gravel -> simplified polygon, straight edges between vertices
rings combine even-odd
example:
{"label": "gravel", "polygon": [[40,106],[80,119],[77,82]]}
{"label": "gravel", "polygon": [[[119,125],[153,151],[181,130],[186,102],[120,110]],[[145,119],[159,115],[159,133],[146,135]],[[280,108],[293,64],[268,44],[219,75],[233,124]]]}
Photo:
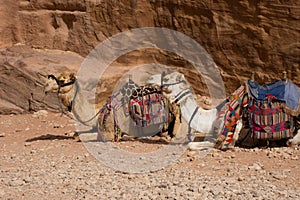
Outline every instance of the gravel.
{"label": "gravel", "polygon": [[[16,128],[23,130],[27,126],[19,127],[9,130],[7,125],[5,137],[0,138],[1,151],[0,158],[0,199],[150,199],[255,199],[300,199],[299,148],[292,148],[284,147],[280,148],[250,149],[236,148],[231,151],[224,152],[213,149],[204,156],[200,153],[187,151],[173,164],[154,172],[135,174],[115,171],[110,168],[106,167],[89,153],[82,143],[70,138],[64,133],[72,133],[71,126],[66,125],[68,119],[60,119],[56,121],[42,122],[38,116],[27,119],[36,124],[29,127],[31,131],[23,132],[14,132]],[[52,127],[55,122],[60,128]],[[50,137],[40,137],[46,134]],[[52,114],[47,113],[47,117]],[[52,137],[59,135],[62,137]]]}
{"label": "gravel", "polygon": [[[211,166],[213,170],[203,170],[199,169],[201,166],[187,168],[183,167],[185,163],[200,162],[196,159],[190,162],[189,156],[185,156],[183,161],[156,172],[141,174],[132,174],[116,172],[111,169],[104,167],[101,163],[85,153],[74,155],[52,154],[44,155],[39,149],[24,152],[18,155],[14,154],[8,157],[4,155],[1,156],[1,160],[7,163],[14,163],[14,165],[4,167],[1,164],[1,176],[0,180],[1,186],[0,192],[4,198],[16,199],[23,197],[26,199],[51,199],[57,197],[67,199],[80,199],[84,198],[93,199],[299,199],[299,185],[277,186],[276,182],[287,178],[291,175],[288,170],[284,173],[270,170],[265,170],[263,165],[259,163],[255,163],[243,168],[239,166],[229,165],[224,171],[224,166]],[[214,172],[220,170],[226,172],[220,176],[214,175]],[[224,161],[228,160],[228,157],[221,160]],[[213,154],[217,156],[218,152]]]}

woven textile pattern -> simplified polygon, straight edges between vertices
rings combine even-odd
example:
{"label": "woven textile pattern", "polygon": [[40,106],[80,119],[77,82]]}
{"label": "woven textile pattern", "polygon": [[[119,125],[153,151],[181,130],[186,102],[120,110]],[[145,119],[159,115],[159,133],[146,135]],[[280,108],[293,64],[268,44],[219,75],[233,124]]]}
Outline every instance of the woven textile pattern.
{"label": "woven textile pattern", "polygon": [[[245,87],[241,86],[228,98],[227,99],[228,103],[225,104],[225,105],[218,115],[218,117],[216,121],[216,126],[214,128],[215,132],[219,132],[219,134],[217,140],[217,147],[223,150],[227,150],[230,145],[234,136],[234,132],[237,124],[237,122],[242,116],[242,109],[247,103],[247,98],[245,98]],[[218,125],[221,125],[220,128]]]}
{"label": "woven textile pattern", "polygon": [[166,106],[163,98],[161,94],[149,94],[138,98],[132,99],[130,102],[129,108],[131,117],[135,122],[136,127],[137,126],[144,127],[151,125],[164,123],[168,121],[168,113],[166,110]]}
{"label": "woven textile pattern", "polygon": [[251,133],[251,137],[258,139],[272,139],[274,140],[279,139],[288,138],[292,137],[293,123],[292,116],[284,112],[281,104],[284,103],[277,100],[273,98],[268,100],[260,101],[256,99],[251,99],[248,110],[249,114],[249,122]]}

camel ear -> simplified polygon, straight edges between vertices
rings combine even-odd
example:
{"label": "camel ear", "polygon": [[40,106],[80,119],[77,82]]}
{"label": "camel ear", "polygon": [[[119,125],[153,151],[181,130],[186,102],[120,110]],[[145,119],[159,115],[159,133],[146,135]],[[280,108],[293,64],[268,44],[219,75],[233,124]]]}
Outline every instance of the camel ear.
{"label": "camel ear", "polygon": [[75,73],[71,72],[73,73],[70,73],[70,80],[75,81],[76,80]]}
{"label": "camel ear", "polygon": [[163,92],[167,94],[170,94],[172,91],[171,90],[167,88],[163,88]]}

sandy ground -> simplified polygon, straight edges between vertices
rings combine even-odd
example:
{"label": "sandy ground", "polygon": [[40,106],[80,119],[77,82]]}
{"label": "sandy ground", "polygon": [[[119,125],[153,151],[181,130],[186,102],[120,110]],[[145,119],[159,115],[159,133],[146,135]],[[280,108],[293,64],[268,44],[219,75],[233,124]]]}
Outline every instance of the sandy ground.
{"label": "sandy ground", "polygon": [[[72,120],[57,113],[43,112],[33,114],[19,115],[0,115],[0,146],[1,150],[0,159],[0,199],[300,199],[300,151],[298,147],[291,148],[285,147],[280,148],[252,149],[235,148],[234,150],[224,152],[216,150],[209,151],[205,156],[198,152],[191,152],[187,150],[175,163],[157,171],[137,174],[119,172],[105,166],[89,153],[82,142],[73,136],[75,128]],[[141,141],[123,141],[119,146],[141,152],[147,149],[156,149],[163,145],[163,142],[146,143]]]}

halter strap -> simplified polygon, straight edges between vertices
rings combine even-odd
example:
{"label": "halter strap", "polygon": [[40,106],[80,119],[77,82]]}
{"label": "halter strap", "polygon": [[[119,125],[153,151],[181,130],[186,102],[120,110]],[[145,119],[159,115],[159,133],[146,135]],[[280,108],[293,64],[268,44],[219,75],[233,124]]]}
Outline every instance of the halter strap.
{"label": "halter strap", "polygon": [[59,89],[62,87],[68,86],[74,84],[76,80],[76,78],[73,80],[67,83],[63,83],[59,80],[58,80],[57,76],[56,78],[53,74],[49,75],[48,74],[48,79],[50,79],[50,78],[55,80],[57,84],[59,87]]}
{"label": "halter strap", "polygon": [[[181,101],[179,100],[183,100],[181,99],[187,96],[191,93],[191,90],[189,89],[185,89],[187,90],[184,90],[175,95],[175,99],[174,102],[177,103]],[[170,86],[182,83],[187,83],[185,82],[187,81],[183,80],[173,83],[165,83],[164,85],[163,80],[165,75],[166,77],[166,72],[162,72],[161,79],[161,91],[163,91],[162,88],[166,86]]]}
{"label": "halter strap", "polygon": [[189,121],[188,126],[188,138],[191,142],[192,141],[191,134],[191,124],[195,116],[199,109],[199,107],[196,107]]}
{"label": "halter strap", "polygon": [[184,90],[180,92],[176,95],[175,96],[175,101],[173,102],[177,103],[183,98],[187,96],[191,93],[190,89],[185,89],[187,90]]}

